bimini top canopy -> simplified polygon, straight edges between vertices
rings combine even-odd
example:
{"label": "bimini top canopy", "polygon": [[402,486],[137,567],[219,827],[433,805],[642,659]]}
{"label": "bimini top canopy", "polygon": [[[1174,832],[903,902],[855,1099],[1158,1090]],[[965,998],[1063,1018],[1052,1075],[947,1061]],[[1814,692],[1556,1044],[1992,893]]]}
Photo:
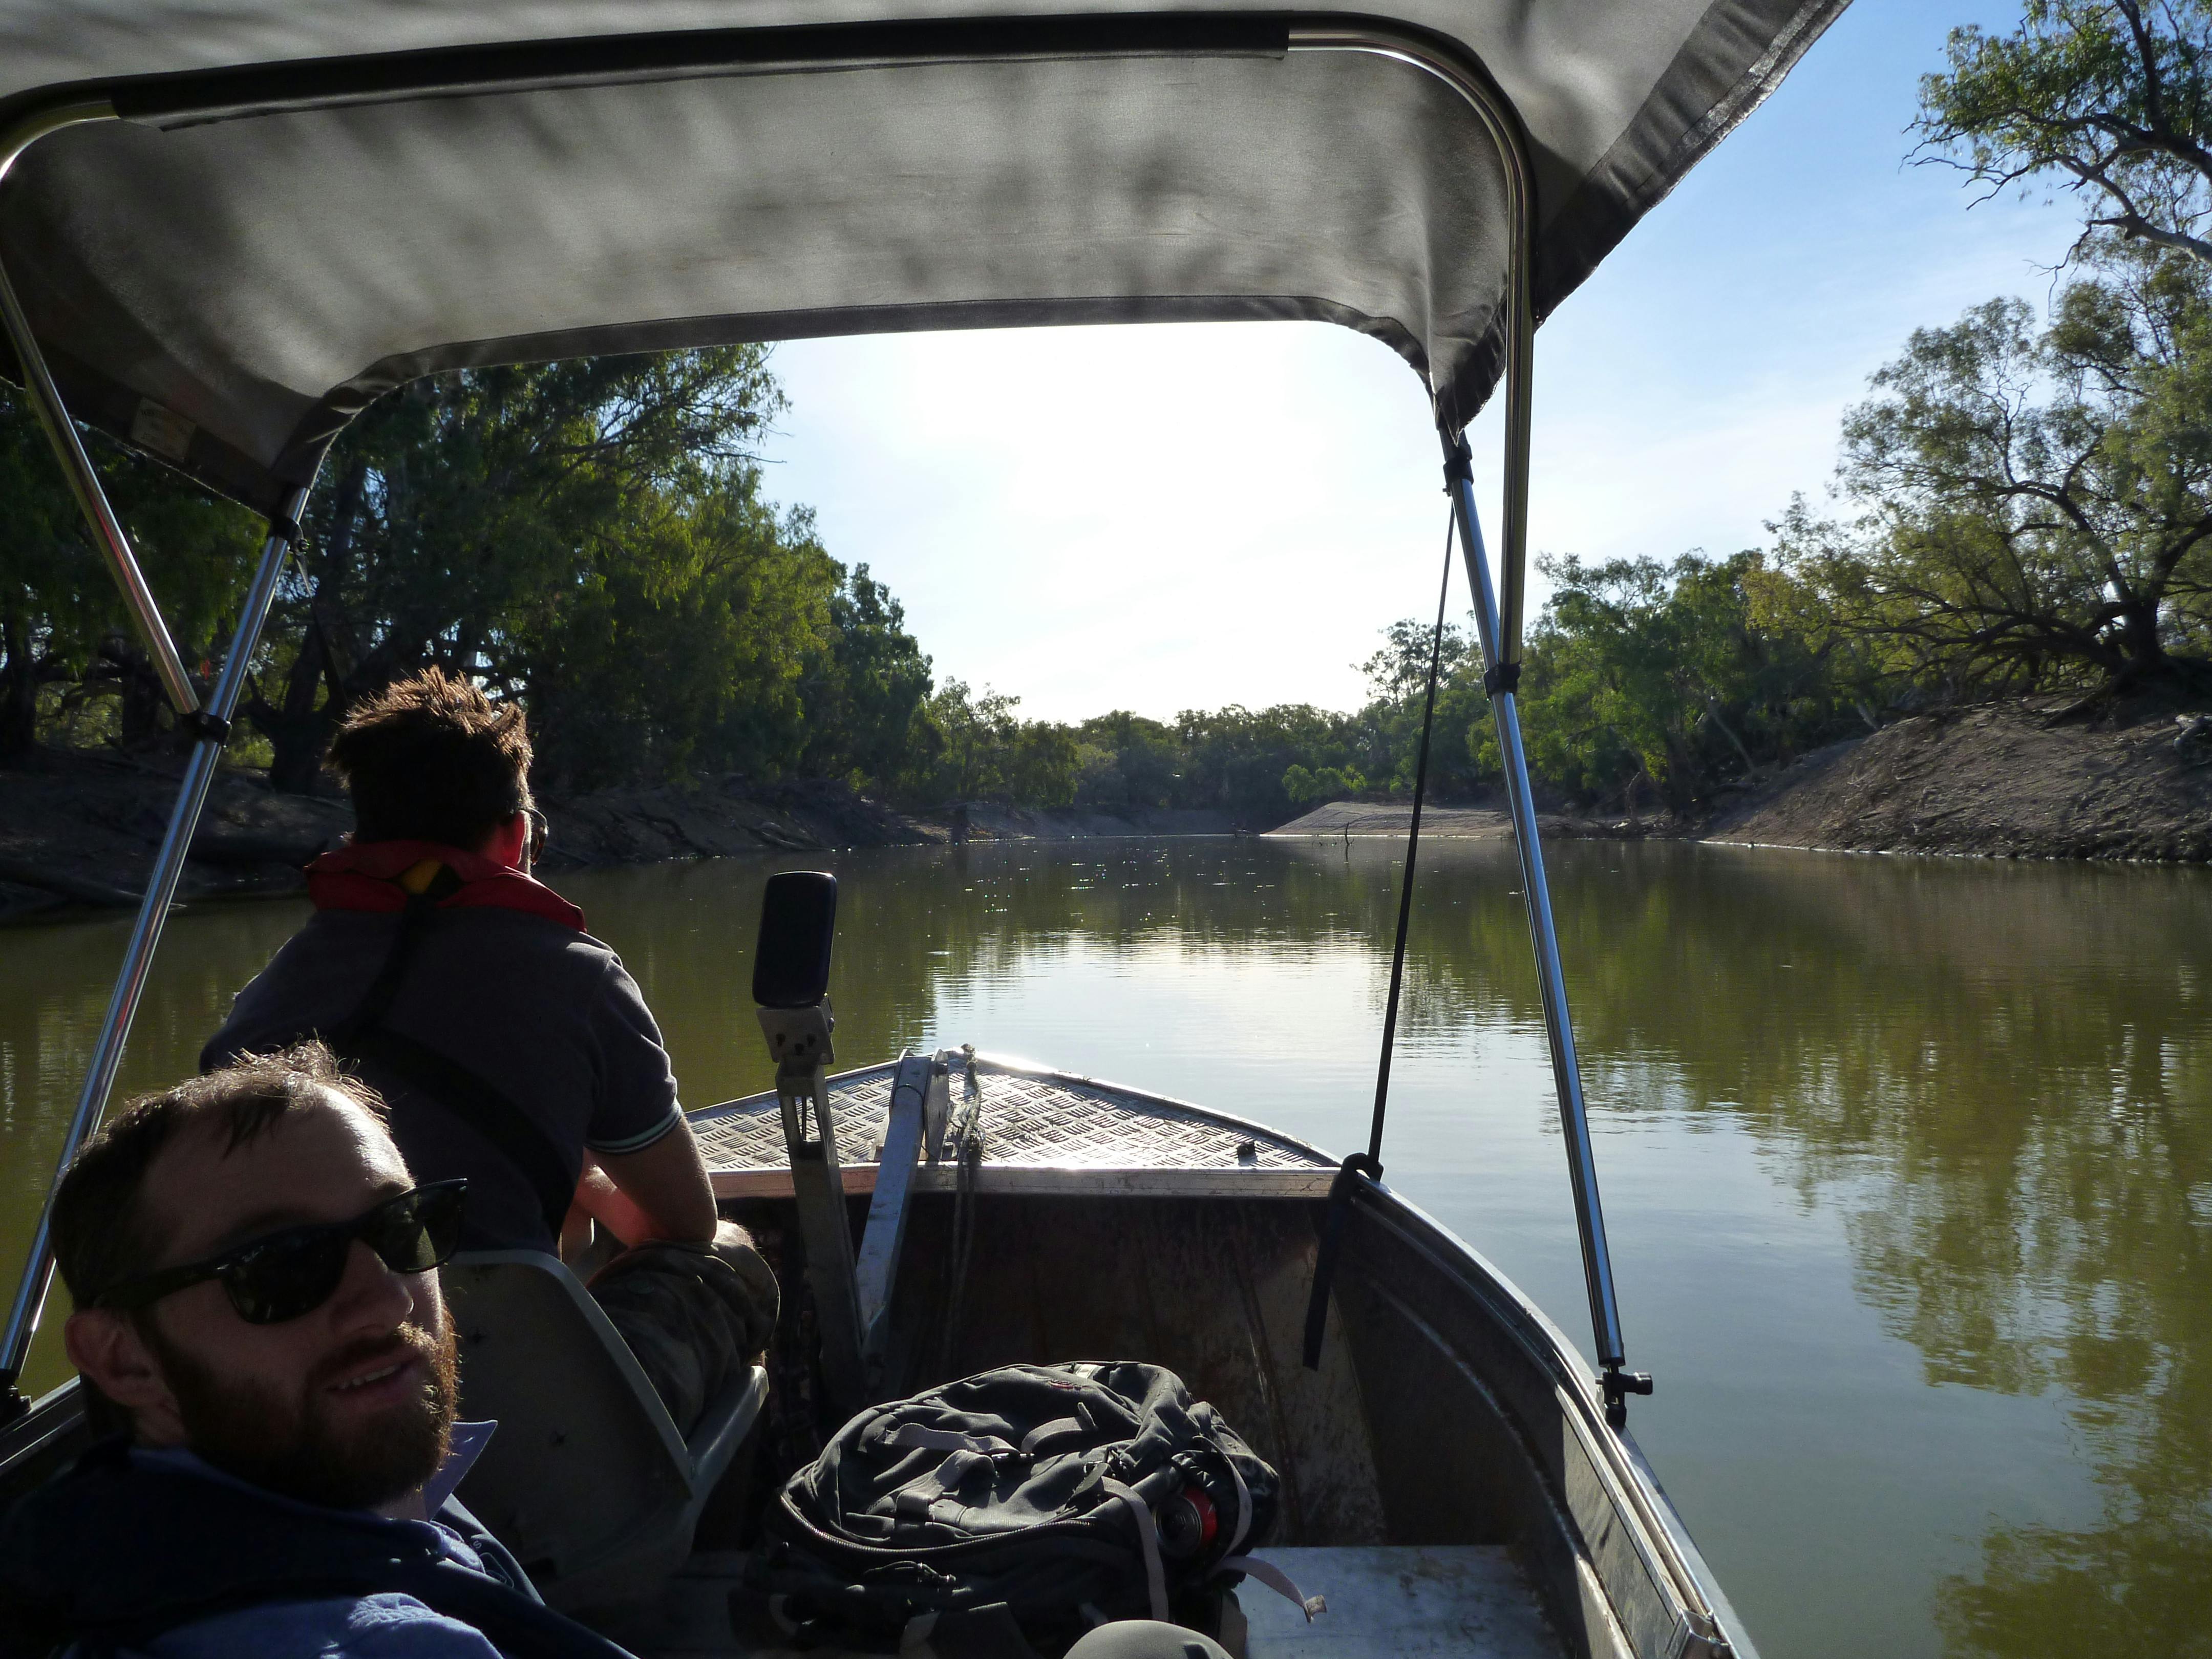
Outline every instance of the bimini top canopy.
{"label": "bimini top canopy", "polygon": [[1155,319],[1325,319],[1383,339],[1427,380],[1441,422],[1455,429],[1479,410],[1502,372],[1516,195],[1528,204],[1534,315],[1554,307],[1687,169],[1772,88],[1846,0],[1407,0],[1365,17],[1172,6],[935,18],[895,0],[0,0],[0,167],[36,134],[0,185],[0,257],[74,412],[266,510],[311,476],[329,439],[372,397],[416,374],[476,363],[859,331]]}

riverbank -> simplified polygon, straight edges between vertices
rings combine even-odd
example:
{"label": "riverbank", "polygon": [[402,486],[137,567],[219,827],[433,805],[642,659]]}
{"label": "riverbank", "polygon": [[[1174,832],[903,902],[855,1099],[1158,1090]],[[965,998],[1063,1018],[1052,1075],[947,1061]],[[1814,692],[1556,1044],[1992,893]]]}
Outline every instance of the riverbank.
{"label": "riverbank", "polygon": [[1702,838],[1728,843],[1812,848],[2026,858],[2212,862],[2212,719],[2148,702],[2095,716],[2069,714],[2054,701],[2012,700],[1917,717],[1808,757],[1705,824]]}
{"label": "riverbank", "polygon": [[[1701,820],[1540,814],[1546,837],[1691,839],[1791,848],[2014,857],[2212,862],[2212,719],[2148,702],[2087,717],[2046,702],[2017,700],[1915,717],[1809,756]],[[964,841],[1070,841],[1100,837],[1226,835],[1238,828],[1225,813],[1161,809],[1117,813],[974,804],[935,815],[908,815],[835,782],[807,781],[764,785],[727,780],[544,799],[553,830],[547,872],[715,857]],[[0,775],[0,922],[71,906],[134,906],[164,831],[182,766],[97,752],[47,750]],[[185,900],[300,891],[301,866],[349,832],[352,815],[335,787],[313,796],[277,795],[257,771],[225,769],[216,779],[179,890]],[[1268,833],[1288,837],[1403,836],[1410,810],[1405,804],[1342,801],[1319,807]],[[1429,807],[1423,833],[1446,839],[1504,839],[1510,826],[1498,802]]]}
{"label": "riverbank", "polygon": [[[904,814],[837,783],[813,780],[763,785],[730,779],[683,787],[618,789],[540,800],[552,826],[545,872],[739,855],[966,841],[1078,840],[1104,836],[1228,834],[1234,827],[1224,814],[1161,811],[1116,814],[1069,809],[1039,811],[979,805],[923,817]],[[135,907],[166,829],[182,773],[181,763],[49,749],[0,774],[0,923],[70,907]],[[182,900],[291,894],[302,890],[301,867],[350,831],[353,815],[335,786],[313,796],[276,794],[258,771],[226,769],[216,779],[179,885]]]}
{"label": "riverbank", "polygon": [[[1816,752],[1698,819],[1644,815],[1633,820],[1545,812],[1538,819],[1545,837],[1696,840],[1797,848],[2000,857],[2212,862],[2212,718],[2148,702],[2095,715],[2069,713],[2057,702],[2011,700],[1912,718]],[[1411,811],[1407,804],[1344,801],[1317,808],[1269,833],[1285,836],[1404,836]],[[1510,823],[1496,805],[1437,805],[1424,811],[1423,835],[1453,839],[1495,839],[1510,835]]]}
{"label": "riverbank", "polygon": [[[1409,828],[1411,811],[1409,803],[1339,801],[1318,806],[1294,820],[1267,833],[1269,836],[1325,838],[1378,836],[1403,837]],[[1540,811],[1537,818],[1540,835],[1547,838],[1592,839],[1682,839],[1683,825],[1672,817],[1644,815],[1636,819],[1616,819]],[[1424,807],[1422,836],[1454,840],[1502,840],[1511,836],[1511,821],[1502,804],[1432,804]]]}

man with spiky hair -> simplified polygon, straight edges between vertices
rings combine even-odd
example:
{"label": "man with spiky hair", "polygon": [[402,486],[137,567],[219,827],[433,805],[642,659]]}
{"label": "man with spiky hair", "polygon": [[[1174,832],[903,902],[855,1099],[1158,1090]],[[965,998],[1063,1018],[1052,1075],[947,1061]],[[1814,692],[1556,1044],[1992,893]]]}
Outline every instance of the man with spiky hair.
{"label": "man with spiky hair", "polygon": [[585,932],[581,911],[532,876],[545,832],[527,783],[532,749],[522,709],[434,668],[397,683],[354,709],[332,743],[331,758],[353,801],[357,827],[348,845],[314,861],[307,878],[316,914],[238,995],[228,1021],[202,1053],[204,1067],[317,1036],[385,1096],[398,1146],[422,1179],[468,1178],[467,1248],[556,1249],[574,1203],[628,1248],[593,1279],[592,1289],[653,1380],[683,1433],[768,1340],[778,1300],[773,1276],[737,1227],[719,1221],[710,1182],[678,1098],[676,1079],[651,1012],[615,952]]}
{"label": "man with spiky hair", "polygon": [[133,1103],[84,1146],[57,1188],[52,1232],[59,1270],[75,1305],[64,1334],[101,1438],[69,1473],[26,1498],[0,1522],[0,1654],[74,1650],[189,1659],[234,1655],[375,1653],[415,1659],[495,1659],[503,1653],[619,1659],[620,1649],[544,1607],[521,1569],[451,1496],[493,1425],[456,1423],[455,1340],[435,1271],[459,1241],[465,1183],[417,1185],[386,1128],[382,1103],[316,1044],[232,1066]]}

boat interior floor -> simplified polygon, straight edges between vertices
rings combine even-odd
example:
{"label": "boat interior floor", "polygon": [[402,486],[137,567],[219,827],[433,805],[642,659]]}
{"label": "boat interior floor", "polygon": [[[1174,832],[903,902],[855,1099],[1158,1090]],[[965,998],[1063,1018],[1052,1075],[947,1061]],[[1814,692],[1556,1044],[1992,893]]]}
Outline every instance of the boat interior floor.
{"label": "boat interior floor", "polygon": [[[1326,1585],[1327,1611],[1312,1620],[1288,1600],[1251,1583],[1237,1593],[1245,1631],[1224,1630],[1224,1644],[1246,1659],[1391,1659],[1395,1656],[1451,1655],[1455,1659],[1563,1659],[1564,1650],[1542,1614],[1527,1580],[1504,1547],[1495,1546],[1284,1547],[1263,1553],[1303,1588]],[[731,1613],[748,1557],[743,1553],[701,1553],[665,1588],[650,1612],[610,1622],[608,1632],[649,1659],[800,1659],[799,1652],[747,1632]],[[840,1649],[805,1649],[804,1659],[845,1659]]]}
{"label": "boat interior floor", "polygon": [[[1520,1346],[1476,1302],[1445,1256],[1358,1217],[1349,1233],[1316,1370],[1301,1363],[1308,1300],[1333,1164],[1323,1154],[1252,1126],[1097,1083],[981,1062],[955,1094],[982,1130],[981,1168],[955,1184],[949,1159],[914,1183],[876,1379],[876,1398],[895,1398],[1000,1364],[1133,1358],[1167,1366],[1218,1410],[1280,1474],[1280,1507],[1258,1554],[1328,1607],[1317,1618],[1251,1579],[1224,1611],[1223,1645],[1252,1657],[1437,1654],[1540,1659],[1637,1652],[1602,1613],[1583,1605],[1589,1585],[1553,1494],[1581,1474],[1540,1467],[1566,1450],[1550,1378],[1528,1376],[1518,1410],[1493,1387],[1519,1364]],[[786,1651],[757,1598],[737,1593],[767,1504],[784,1475],[811,1460],[834,1420],[811,1364],[804,1243],[769,1098],[756,1096],[694,1116],[728,1216],[750,1228],[787,1288],[748,1519],[736,1528],[703,1526],[688,1564],[648,1602],[588,1609],[587,1619],[645,1659]],[[857,1239],[866,1218],[891,1069],[879,1066],[835,1080],[832,1107],[857,1167],[847,1169],[848,1215]]]}
{"label": "boat interior floor", "polygon": [[[1272,1542],[1255,1552],[1328,1604],[1318,1619],[1254,1581],[1238,1589],[1245,1631],[1226,1621],[1223,1644],[1253,1658],[1449,1653],[1477,1658],[1553,1659],[1565,1650],[1540,1604],[1502,1499],[1496,1448],[1484,1446],[1457,1377],[1424,1362],[1420,1342],[1393,1327],[1357,1340],[1362,1322],[1330,1320],[1320,1370],[1305,1370],[1298,1353],[1321,1206],[1310,1201],[979,1195],[967,1271],[954,1276],[954,1205],[950,1194],[922,1194],[915,1207],[887,1367],[902,1391],[1007,1363],[1142,1355],[1170,1366],[1218,1408],[1280,1472],[1284,1495]],[[786,1651],[738,1594],[747,1555],[735,1539],[706,1540],[650,1604],[592,1610],[590,1621],[645,1659]],[[795,1242],[787,1205],[755,1200],[732,1206],[775,1258]],[[805,1381],[784,1372],[766,1433],[789,1432],[793,1391]]]}

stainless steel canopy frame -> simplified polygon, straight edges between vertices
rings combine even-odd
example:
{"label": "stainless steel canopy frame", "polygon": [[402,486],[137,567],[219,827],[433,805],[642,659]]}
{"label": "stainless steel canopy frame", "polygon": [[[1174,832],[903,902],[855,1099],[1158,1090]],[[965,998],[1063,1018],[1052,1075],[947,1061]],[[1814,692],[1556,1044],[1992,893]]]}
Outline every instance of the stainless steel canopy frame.
{"label": "stainless steel canopy frame", "polygon": [[[71,89],[0,136],[0,177],[39,138],[80,123],[125,119],[164,127],[340,105],[629,82],[806,72],[861,66],[1007,59],[1344,52],[1392,58],[1444,83],[1470,107],[1490,137],[1504,176],[1509,227],[1508,285],[1499,313],[1505,368],[1503,541],[1495,597],[1475,519],[1471,483],[1460,477],[1453,491],[1479,606],[1486,662],[1507,684],[1494,699],[1535,946],[1606,1398],[1617,1423],[1624,1392],[1649,1385],[1620,1371],[1625,1358],[1572,1037],[1510,682],[1522,641],[1533,392],[1534,186],[1528,141],[1517,113],[1472,52],[1413,27],[1356,17],[1188,14],[1170,19],[1139,15],[933,20],[875,27],[726,30],[403,53],[150,76]],[[179,714],[200,736],[150,881],[62,1153],[63,1168],[99,1121],[222,744],[310,485],[289,495],[270,533],[215,693],[203,710],[125,533],[106,499],[26,318],[0,271],[0,316],[47,434]],[[48,1216],[43,1212],[0,1347],[0,1380],[11,1401],[51,1276]]]}
{"label": "stainless steel canopy frame", "polygon": [[[289,531],[271,528],[213,692],[204,710],[179,708],[180,715],[202,711],[206,715],[186,768],[175,805],[156,855],[57,1165],[56,1181],[97,1125],[103,1113],[203,808],[227,741],[228,721],[234,712],[290,547]],[[52,1279],[51,1230],[53,1190],[51,1187],[33,1232],[0,1346],[0,1422],[23,1404],[16,1384],[40,1316]],[[118,581],[127,592],[144,582],[125,542],[107,550]],[[303,489],[294,496],[288,516],[295,519],[308,494]]]}

